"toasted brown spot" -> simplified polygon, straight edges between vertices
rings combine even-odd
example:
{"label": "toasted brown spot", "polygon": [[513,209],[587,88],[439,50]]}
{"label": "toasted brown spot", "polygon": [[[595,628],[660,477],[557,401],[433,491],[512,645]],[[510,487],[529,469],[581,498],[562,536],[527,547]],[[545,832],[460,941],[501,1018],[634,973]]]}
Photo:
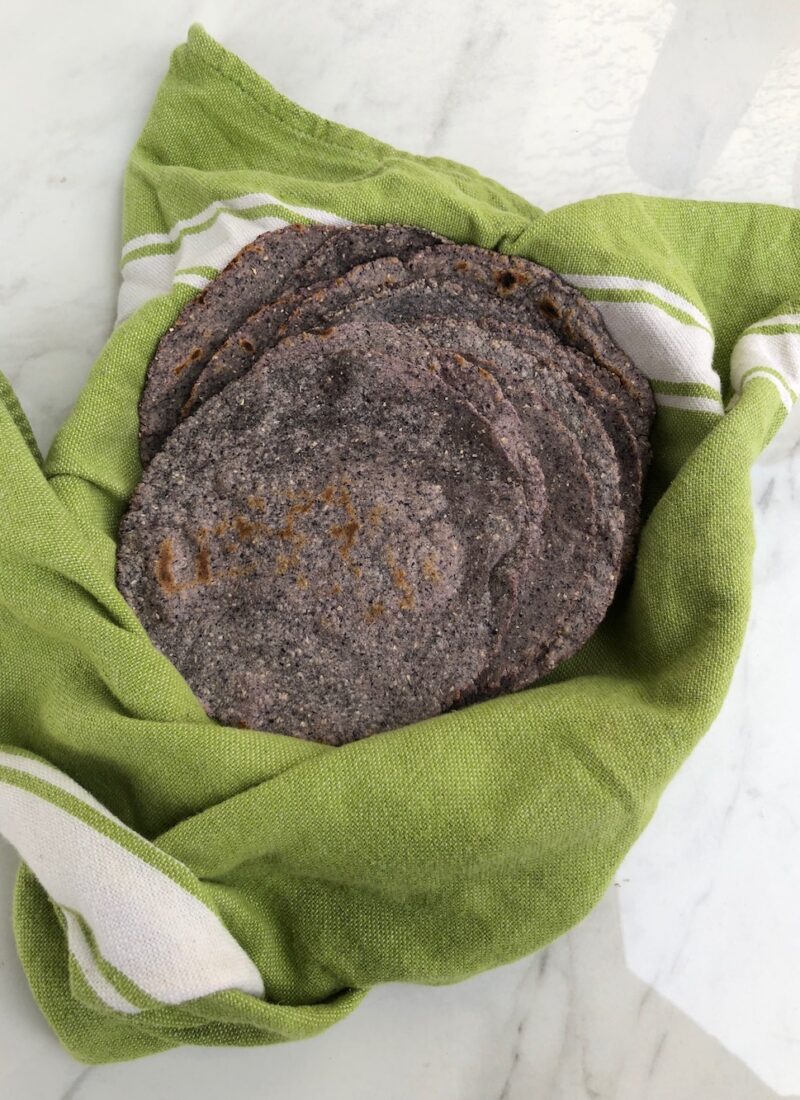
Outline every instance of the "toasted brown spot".
{"label": "toasted brown spot", "polygon": [[517,282],[514,272],[497,272],[494,277],[497,284],[497,288],[502,294],[504,290],[513,290]]}
{"label": "toasted brown spot", "polygon": [[309,585],[309,580],[305,575],[301,574],[296,577],[296,586],[302,590],[308,589]]}
{"label": "toasted brown spot", "polygon": [[385,557],[390,568],[392,583],[400,595],[399,608],[403,610],[412,610],[416,605],[413,589],[404,570],[398,564],[394,553],[390,548]]}
{"label": "toasted brown spot", "polygon": [[252,572],[256,567],[256,563],[249,563],[245,566],[214,574],[211,567],[211,558],[208,546],[208,528],[200,528],[196,535],[197,545],[197,552],[195,560],[195,575],[190,581],[178,582],[174,573],[174,563],[175,559],[173,539],[168,536],[161,542],[155,568],[155,573],[157,582],[166,595],[171,595],[200,586],[208,586],[226,578],[242,576]]}
{"label": "toasted brown spot", "polygon": [[478,373],[480,377],[487,381],[491,381],[493,378],[492,373],[482,367],[478,367]]}
{"label": "toasted brown spot", "polygon": [[468,270],[469,266],[468,262],[464,260],[459,260],[454,264],[455,270],[462,271]]}
{"label": "toasted brown spot", "polygon": [[329,326],[318,333],[319,337],[327,338],[335,332],[335,326]]}
{"label": "toasted brown spot", "polygon": [[227,533],[230,527],[229,521],[225,520],[218,521],[213,530],[216,536],[221,537]]}
{"label": "toasted brown spot", "polygon": [[543,297],[539,303],[539,306],[542,312],[547,316],[554,319],[559,317],[561,313],[559,305],[552,299],[548,297]]}
{"label": "toasted brown spot", "polygon": [[173,372],[176,376],[182,374],[192,362],[195,362],[201,358],[203,354],[202,348],[194,348],[188,357],[173,368]]}
{"label": "toasted brown spot", "polygon": [[174,574],[174,547],[172,538],[166,537],[161,542],[155,568],[155,574],[157,582],[166,595],[174,595],[179,589]]}
{"label": "toasted brown spot", "polygon": [[196,581],[200,584],[206,585],[211,583],[214,579],[211,567],[210,551],[206,542],[202,541],[198,547],[196,559]]}
{"label": "toasted brown spot", "polygon": [[227,543],[224,547],[225,552],[229,553],[233,553],[237,549],[236,545],[232,543]]}
{"label": "toasted brown spot", "polygon": [[346,520],[340,524],[332,524],[329,529],[331,534],[339,543],[337,549],[343,560],[347,560],[354,545],[361,527],[360,521],[347,486],[342,484],[329,495],[329,490],[333,486],[327,486],[320,497],[325,503],[329,503],[332,496],[335,496],[337,505],[344,509]]}
{"label": "toasted brown spot", "polygon": [[255,353],[256,349],[255,345],[249,340],[245,338],[240,338],[238,342],[240,347],[250,354]]}
{"label": "toasted brown spot", "polygon": [[276,558],[276,563],[275,570],[276,574],[280,576],[288,572],[291,563],[288,555],[281,553],[279,553]]}
{"label": "toasted brown spot", "polygon": [[259,525],[248,520],[245,516],[238,515],[233,517],[233,525],[240,539],[247,541],[253,541],[258,531]]}
{"label": "toasted brown spot", "polygon": [[385,613],[385,605],[382,603],[377,601],[372,603],[371,603],[364,615],[365,622],[372,623]]}
{"label": "toasted brown spot", "polygon": [[195,574],[193,580],[181,585],[182,588],[208,584],[212,582],[213,578],[211,567],[211,561],[208,543],[210,532],[208,526],[200,526],[194,534],[197,550],[195,557]]}
{"label": "toasted brown spot", "polygon": [[264,512],[266,508],[266,502],[263,496],[248,495],[247,500],[247,504],[251,511],[255,511]]}
{"label": "toasted brown spot", "polygon": [[343,524],[337,524],[331,525],[330,530],[331,535],[340,542],[337,548],[340,555],[345,558],[349,555],[356,540],[360,526],[358,522],[351,520]]}
{"label": "toasted brown spot", "polygon": [[338,582],[334,582],[331,587],[331,595],[338,595],[342,593],[342,587]]}
{"label": "toasted brown spot", "polygon": [[506,296],[515,291],[518,287],[530,282],[530,276],[524,271],[520,269],[506,269],[501,271],[495,271],[494,274],[497,286],[498,292],[501,296]]}
{"label": "toasted brown spot", "polygon": [[430,557],[426,557],[422,563],[422,572],[424,577],[433,584],[437,584],[441,583],[442,577],[435,563]]}
{"label": "toasted brown spot", "polygon": [[374,529],[379,528],[385,508],[381,505],[377,505],[370,510],[367,521],[370,527]]}
{"label": "toasted brown spot", "polygon": [[287,494],[289,499],[300,498],[288,508],[283,526],[277,529],[274,533],[282,540],[290,542],[299,549],[307,543],[307,536],[301,532],[297,531],[295,524],[299,516],[308,513],[313,507],[314,501],[305,489],[295,494],[291,491]]}

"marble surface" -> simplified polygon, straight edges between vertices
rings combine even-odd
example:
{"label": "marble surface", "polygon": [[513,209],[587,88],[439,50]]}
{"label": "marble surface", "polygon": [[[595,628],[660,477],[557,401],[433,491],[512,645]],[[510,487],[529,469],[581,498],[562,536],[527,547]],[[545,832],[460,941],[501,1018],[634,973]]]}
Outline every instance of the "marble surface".
{"label": "marble surface", "polygon": [[[0,56],[2,162],[0,166],[0,332],[4,363],[44,447],[69,409],[111,327],[115,304],[123,165],[166,65],[169,51],[195,19],[301,103],[406,148],[467,161],[547,208],[607,190],[800,204],[800,5],[794,0],[564,0],[560,3],[483,0],[297,0],[285,5],[207,0],[82,1],[75,6],[34,0],[5,11]],[[85,1070],[60,1049],[31,1000],[14,949],[9,917],[15,855],[0,843],[0,1096],[12,1100],[255,1097],[406,1100],[755,1100],[800,1094],[800,819],[800,756],[795,695],[800,644],[800,413],[798,409],[752,473],[758,543],[752,622],[730,695],[717,722],[677,777],[603,902],[578,928],[541,954],[451,988],[382,987],[337,1029],[304,1044],[244,1051],[180,1050],[131,1064]]]}

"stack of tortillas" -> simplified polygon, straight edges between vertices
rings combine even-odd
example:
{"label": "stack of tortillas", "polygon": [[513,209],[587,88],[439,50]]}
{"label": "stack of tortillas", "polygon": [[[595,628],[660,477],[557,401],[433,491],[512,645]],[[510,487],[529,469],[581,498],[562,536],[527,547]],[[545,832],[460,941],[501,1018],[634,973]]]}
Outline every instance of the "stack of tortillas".
{"label": "stack of tortillas", "polygon": [[416,721],[486,697],[527,687],[580,647],[601,622],[634,551],[654,407],[648,382],[613,342],[595,309],[555,274],[531,262],[449,242],[416,227],[289,227],[256,239],[189,305],[162,339],[150,366],[139,409],[143,476],[120,527],[117,582],[156,645],[174,662],[210,714],[223,722],[339,744]]}

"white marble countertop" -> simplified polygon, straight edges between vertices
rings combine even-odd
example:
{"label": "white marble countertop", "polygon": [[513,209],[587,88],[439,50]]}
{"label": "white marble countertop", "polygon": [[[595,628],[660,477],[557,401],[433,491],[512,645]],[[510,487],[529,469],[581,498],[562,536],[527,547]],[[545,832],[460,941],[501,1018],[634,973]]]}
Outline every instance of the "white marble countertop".
{"label": "white marble countertop", "polygon": [[[558,5],[540,0],[293,0],[282,5],[214,0],[86,0],[74,6],[35,0],[6,9],[0,49],[2,100],[0,327],[3,363],[45,448],[74,400],[111,326],[116,301],[121,172],[173,48],[194,19],[302,104],[406,148],[468,162],[546,208],[609,190],[800,205],[800,5],[794,0],[563,0]],[[752,623],[723,714],[676,779],[602,904],[577,929],[538,955],[449,989],[383,986],[338,1028],[306,1043],[251,1050],[179,1050],[135,1063],[86,1070],[60,1049],[32,1001],[14,950],[9,911],[16,856],[0,843],[0,1096],[9,1100],[93,1100],[255,1098],[350,1100],[755,1100],[800,1094],[800,756],[795,697],[800,641],[800,412],[796,412],[752,474],[758,543]]]}

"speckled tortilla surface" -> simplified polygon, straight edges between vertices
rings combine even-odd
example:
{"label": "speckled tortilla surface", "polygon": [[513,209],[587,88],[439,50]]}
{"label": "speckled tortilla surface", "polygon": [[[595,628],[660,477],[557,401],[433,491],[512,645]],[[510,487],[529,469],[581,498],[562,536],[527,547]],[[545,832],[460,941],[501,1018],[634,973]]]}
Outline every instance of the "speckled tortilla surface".
{"label": "speckled tortilla surface", "polygon": [[487,419],[451,387],[426,357],[399,358],[409,343],[388,327],[352,324],[327,334],[287,341],[175,431],[147,469],[120,528],[118,583],[158,647],[174,662],[211,713],[227,723],[291,733],[336,744],[437,713],[471,697],[513,609],[495,596],[494,583],[530,526],[524,478]]}
{"label": "speckled tortilla surface", "polygon": [[145,472],[119,529],[118,584],[155,643],[178,667],[212,716],[226,723],[340,744],[429,717],[498,693],[526,689],[581,647],[602,622],[623,572],[635,555],[655,404],[648,382],[611,338],[596,308],[553,272],[530,261],[448,241],[408,226],[291,226],[254,240],[183,312],[158,345],[140,402],[140,443]]}
{"label": "speckled tortilla surface", "polygon": [[140,452],[143,464],[148,463],[180,418],[195,381],[215,350],[263,303],[305,287],[339,277],[356,265],[383,256],[409,257],[416,250],[436,246],[442,239],[418,227],[396,226],[356,226],[350,227],[290,225],[283,229],[265,233],[243,248],[200,295],[191,301],[161,340],[149,369],[140,402]]}

